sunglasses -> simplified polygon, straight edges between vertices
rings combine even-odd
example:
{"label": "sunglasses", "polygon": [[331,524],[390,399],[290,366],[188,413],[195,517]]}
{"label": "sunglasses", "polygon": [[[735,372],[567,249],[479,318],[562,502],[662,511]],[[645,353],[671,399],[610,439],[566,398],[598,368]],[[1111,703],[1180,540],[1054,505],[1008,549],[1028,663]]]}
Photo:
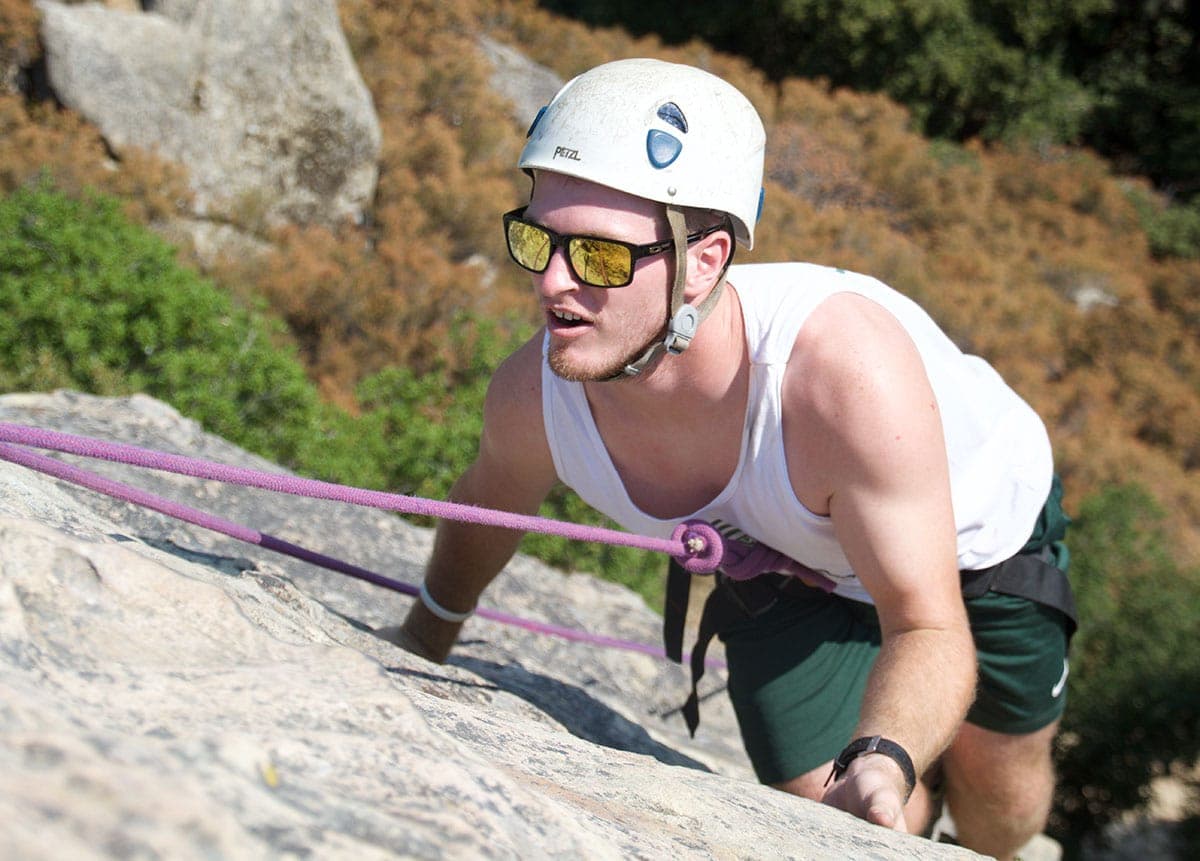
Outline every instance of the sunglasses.
{"label": "sunglasses", "polygon": [[[663,253],[674,248],[675,242],[671,239],[640,245],[601,237],[559,234],[541,225],[523,218],[526,207],[521,207],[503,215],[508,250],[513,260],[526,270],[536,273],[545,272],[555,247],[564,247],[568,262],[575,276],[586,285],[605,288],[621,288],[631,283],[636,260]],[[723,222],[686,236],[686,242],[690,244],[727,226]]]}

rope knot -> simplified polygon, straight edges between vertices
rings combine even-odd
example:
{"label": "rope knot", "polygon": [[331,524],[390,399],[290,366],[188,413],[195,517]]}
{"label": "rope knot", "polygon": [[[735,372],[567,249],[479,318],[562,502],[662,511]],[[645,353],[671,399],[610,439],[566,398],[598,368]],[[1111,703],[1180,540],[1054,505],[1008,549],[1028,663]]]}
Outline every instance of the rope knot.
{"label": "rope knot", "polygon": [[681,567],[693,574],[712,574],[721,566],[725,550],[722,536],[713,526],[702,520],[694,519],[683,522],[676,527],[671,538],[678,542],[683,552],[672,556]]}

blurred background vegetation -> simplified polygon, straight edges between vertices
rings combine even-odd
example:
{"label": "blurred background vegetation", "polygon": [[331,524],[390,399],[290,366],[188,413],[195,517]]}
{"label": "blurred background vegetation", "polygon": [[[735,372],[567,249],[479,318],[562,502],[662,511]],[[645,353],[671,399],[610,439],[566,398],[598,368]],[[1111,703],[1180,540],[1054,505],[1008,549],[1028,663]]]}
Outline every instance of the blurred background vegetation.
{"label": "blurred background vegetation", "polygon": [[[1200,71],[1195,3],[1001,0],[748,0],[739,4],[531,0],[342,0],[337,8],[385,132],[378,189],[366,224],[268,230],[248,211],[241,227],[263,241],[266,256],[200,260],[168,225],[187,208],[187,178],[148,152],[111,153],[94,128],[38,91],[37,14],[30,0],[0,0],[0,65],[18,65],[27,79],[0,92],[0,391],[70,388],[104,394],[147,391],[202,422],[207,429],[309,476],[439,498],[474,454],[482,398],[492,368],[538,325],[525,275],[507,263],[497,216],[525,198],[528,181],[513,167],[526,125],[495,92],[477,40],[488,35],[567,77],[606,60],[641,54],[697,64],[731,80],[756,104],[768,129],[767,202],[751,261],[808,260],[872,273],[923,303],[964,349],[986,357],[1047,420],[1073,515],[1073,575],[1082,611],[1059,761],[1061,784],[1052,826],[1071,852],[1106,823],[1145,802],[1152,780],[1174,773],[1190,781],[1200,745],[1200,396]],[[522,548],[564,568],[597,572],[661,602],[661,558],[531,535]],[[565,491],[548,501],[543,514],[568,520],[603,522]]]}

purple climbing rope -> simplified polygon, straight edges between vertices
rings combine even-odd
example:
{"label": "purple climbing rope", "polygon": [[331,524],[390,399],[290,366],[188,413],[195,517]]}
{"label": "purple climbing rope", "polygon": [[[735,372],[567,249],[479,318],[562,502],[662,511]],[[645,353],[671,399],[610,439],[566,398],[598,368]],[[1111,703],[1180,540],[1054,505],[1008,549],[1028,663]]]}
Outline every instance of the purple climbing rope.
{"label": "purple climbing rope", "polygon": [[606,528],[570,523],[532,515],[522,515],[467,505],[345,486],[317,480],[220,464],[199,459],[28,426],[0,422],[0,441],[56,451],[294,495],[338,501],[381,509],[490,526],[556,535],[574,540],[605,543],[662,553],[672,556],[694,573],[711,573],[719,566],[723,547],[721,536],[708,524],[698,521],[682,524],[670,540],[643,536]]}
{"label": "purple climbing rope", "polygon": [[[580,540],[599,541],[667,553],[695,573],[709,573],[720,564],[723,544],[719,532],[699,520],[680,524],[670,541],[604,529],[450,503],[444,503],[224,465],[176,455],[52,431],[0,422],[0,458],[233,538],[277,552],[414,597],[418,595],[418,588],[344,561],[29,450],[24,445],[303,496],[341,501],[370,507],[456,519],[479,524],[555,534]],[[481,607],[475,613],[493,621],[560,638],[666,658],[664,648],[532,620]],[[707,666],[724,668],[724,661],[706,658]]]}

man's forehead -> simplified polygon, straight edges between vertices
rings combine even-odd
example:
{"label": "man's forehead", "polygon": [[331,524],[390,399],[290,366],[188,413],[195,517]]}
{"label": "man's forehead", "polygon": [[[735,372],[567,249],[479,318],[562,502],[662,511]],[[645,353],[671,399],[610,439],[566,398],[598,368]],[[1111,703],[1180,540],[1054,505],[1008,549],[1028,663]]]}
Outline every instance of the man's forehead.
{"label": "man's forehead", "polygon": [[666,223],[664,208],[662,204],[642,198],[580,178],[552,172],[539,170],[534,172],[534,182],[529,209],[531,216],[567,206],[578,207],[593,207],[652,220],[657,225]]}
{"label": "man's forehead", "polygon": [[662,204],[632,195],[617,189],[573,176],[544,170],[536,170],[534,174],[533,193],[569,196],[573,199],[598,201],[605,205],[627,208],[632,211],[643,210],[649,212],[661,209]]}

